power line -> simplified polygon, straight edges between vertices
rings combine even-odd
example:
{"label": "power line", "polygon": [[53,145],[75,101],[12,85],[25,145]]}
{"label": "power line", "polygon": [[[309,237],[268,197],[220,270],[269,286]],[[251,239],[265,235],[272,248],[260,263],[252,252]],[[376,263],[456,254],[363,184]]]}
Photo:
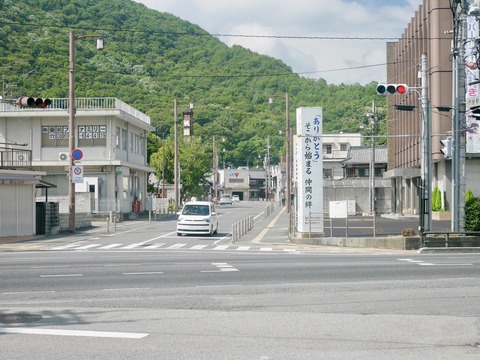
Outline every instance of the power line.
{"label": "power line", "polygon": [[128,28],[130,29],[90,27],[82,26],[45,24],[39,23],[35,24],[16,21],[7,21],[3,18],[0,23],[11,25],[15,25],[35,27],[58,28],[64,29],[67,28],[75,30],[115,32],[140,33],[163,35],[190,36],[204,36],[223,37],[252,38],[288,39],[305,40],[360,40],[383,41],[402,41],[415,39],[416,40],[451,40],[451,36],[443,37],[415,37],[409,38],[387,37],[369,37],[365,36],[361,37],[343,36],[325,36],[279,35],[236,34],[229,34],[201,32],[174,32],[136,29]]}

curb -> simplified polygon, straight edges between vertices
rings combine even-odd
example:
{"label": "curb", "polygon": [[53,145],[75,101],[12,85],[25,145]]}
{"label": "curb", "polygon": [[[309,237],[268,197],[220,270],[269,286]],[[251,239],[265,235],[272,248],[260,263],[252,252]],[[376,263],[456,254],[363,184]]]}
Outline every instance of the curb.
{"label": "curb", "polygon": [[440,248],[421,248],[416,252],[424,254],[435,253],[480,253],[480,248],[468,247],[449,247],[447,248],[444,247]]}

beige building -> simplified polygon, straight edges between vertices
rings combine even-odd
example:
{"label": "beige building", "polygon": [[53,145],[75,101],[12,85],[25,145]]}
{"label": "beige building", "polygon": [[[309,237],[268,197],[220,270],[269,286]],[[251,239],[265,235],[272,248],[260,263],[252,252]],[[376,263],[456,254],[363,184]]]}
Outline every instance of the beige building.
{"label": "beige building", "polygon": [[[147,165],[147,133],[155,129],[149,124],[151,118],[116,98],[76,98],[76,147],[83,155],[78,164],[81,170],[81,180],[76,186],[77,228],[88,224],[89,213],[107,213],[111,211],[124,214],[145,209],[146,202],[148,174],[154,170]],[[0,143],[5,144],[3,152],[11,152],[13,157],[3,167],[18,171],[24,169],[34,170],[46,174],[40,179],[57,186],[48,190],[48,201],[58,202],[60,210],[60,230],[68,227],[68,170],[70,158],[69,149],[69,126],[68,99],[52,99],[52,103],[44,108],[24,108],[11,103],[0,103]],[[39,189],[36,193],[37,199],[45,199],[45,190]]]}
{"label": "beige building", "polygon": [[[452,38],[444,34],[452,29],[452,13],[449,0],[425,0],[398,41],[387,44],[387,78],[389,84],[407,84],[411,90],[405,95],[388,95],[387,104],[388,156],[388,171],[384,177],[392,180],[392,199],[396,199],[392,205],[392,212],[400,214],[419,214],[419,196],[421,180],[422,145],[422,126],[419,90],[422,86],[419,76],[422,55],[426,53],[428,65],[428,79],[429,97],[431,106],[432,158],[433,164],[432,189],[437,185],[448,195],[451,190],[449,166],[440,152],[440,141],[451,128],[451,113],[438,111],[439,107],[452,107],[452,69],[451,54]],[[398,110],[396,105],[411,105],[415,107],[413,111]]]}

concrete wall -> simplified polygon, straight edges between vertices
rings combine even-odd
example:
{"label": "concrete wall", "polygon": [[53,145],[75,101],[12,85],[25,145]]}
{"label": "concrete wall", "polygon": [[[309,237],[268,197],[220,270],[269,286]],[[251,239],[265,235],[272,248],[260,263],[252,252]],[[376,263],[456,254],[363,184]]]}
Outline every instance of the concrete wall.
{"label": "concrete wall", "polygon": [[[92,226],[91,197],[91,193],[76,193],[75,198],[75,228],[83,228]],[[49,202],[58,203],[59,213],[58,226],[60,231],[68,230],[69,216],[68,196],[48,196]],[[37,201],[45,200],[41,198],[37,198]]]}
{"label": "concrete wall", "polygon": [[[332,201],[351,200],[355,200],[356,204],[356,213],[368,213],[370,201],[369,187],[324,187],[324,211],[329,212],[329,202]],[[390,213],[392,208],[392,201],[390,188],[376,188],[375,212],[382,214]]]}

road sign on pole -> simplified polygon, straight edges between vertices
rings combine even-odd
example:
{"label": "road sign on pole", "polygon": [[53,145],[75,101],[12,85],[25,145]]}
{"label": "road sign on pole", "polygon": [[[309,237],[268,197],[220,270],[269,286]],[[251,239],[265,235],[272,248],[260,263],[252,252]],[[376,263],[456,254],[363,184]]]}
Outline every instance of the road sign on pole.
{"label": "road sign on pole", "polygon": [[72,168],[72,183],[83,183],[83,165],[73,165]]}
{"label": "road sign on pole", "polygon": [[79,149],[74,149],[72,152],[72,159],[75,160],[79,161],[80,160],[83,158],[83,152]]}

